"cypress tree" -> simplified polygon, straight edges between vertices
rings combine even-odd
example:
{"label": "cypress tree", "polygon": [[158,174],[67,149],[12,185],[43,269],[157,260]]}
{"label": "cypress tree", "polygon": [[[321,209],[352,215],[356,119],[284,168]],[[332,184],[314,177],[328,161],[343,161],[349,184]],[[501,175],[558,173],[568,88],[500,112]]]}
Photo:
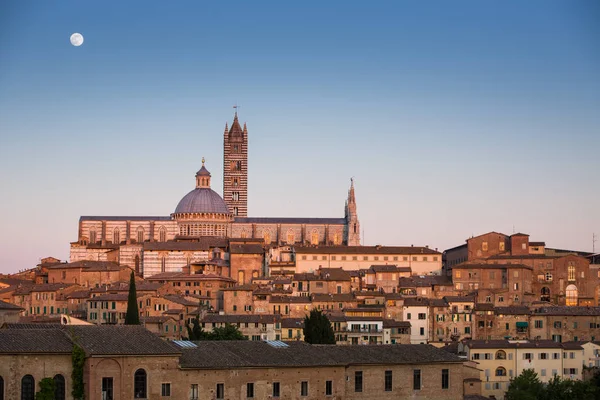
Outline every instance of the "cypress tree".
{"label": "cypress tree", "polygon": [[305,317],[303,330],[305,342],[313,344],[336,344],[335,337],[331,324],[327,316],[317,309],[313,309],[310,313],[310,316]]}
{"label": "cypress tree", "polygon": [[140,324],[136,290],[135,277],[133,270],[131,273],[129,289],[128,302],[126,315],[125,320],[125,325],[138,325]]}

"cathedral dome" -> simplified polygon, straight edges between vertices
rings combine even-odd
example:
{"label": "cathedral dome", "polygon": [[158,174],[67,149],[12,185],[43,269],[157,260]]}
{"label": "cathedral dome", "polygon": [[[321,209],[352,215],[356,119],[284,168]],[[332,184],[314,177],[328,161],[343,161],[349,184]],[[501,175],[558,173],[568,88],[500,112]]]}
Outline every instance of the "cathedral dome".
{"label": "cathedral dome", "polygon": [[228,207],[221,196],[210,188],[203,187],[194,189],[181,199],[175,210],[175,214],[190,213],[210,213],[229,214]]}

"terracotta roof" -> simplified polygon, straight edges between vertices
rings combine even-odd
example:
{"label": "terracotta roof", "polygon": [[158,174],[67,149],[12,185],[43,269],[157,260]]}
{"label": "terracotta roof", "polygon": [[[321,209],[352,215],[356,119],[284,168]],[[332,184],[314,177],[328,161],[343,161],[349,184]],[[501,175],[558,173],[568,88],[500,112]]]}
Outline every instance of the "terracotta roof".
{"label": "terracotta roof", "polygon": [[53,292],[72,286],[76,286],[75,284],[67,283],[49,283],[47,284],[37,284],[31,287],[31,292]]}
{"label": "terracotta roof", "polygon": [[282,318],[281,321],[281,329],[298,328],[303,328],[304,326],[304,318]]}
{"label": "terracotta roof", "polygon": [[259,285],[253,284],[245,284],[243,285],[239,285],[227,288],[222,288],[221,291],[253,291],[257,289]]}
{"label": "terracotta roof", "polygon": [[475,301],[475,297],[473,296],[444,296],[444,298],[448,303],[453,302],[473,302]]}
{"label": "terracotta roof", "polygon": [[186,306],[198,306],[198,302],[187,299],[183,296],[171,294],[168,294],[163,296],[163,298],[169,301]]}
{"label": "terracotta roof", "polygon": [[0,330],[0,354],[37,354],[41,353],[58,354],[71,354],[74,345],[60,328],[50,328],[46,327],[42,329],[6,329]]}
{"label": "terracotta roof", "polygon": [[67,294],[66,297],[68,299],[72,299],[78,298],[82,299],[84,298],[86,299],[90,297],[91,296],[91,292],[88,290],[80,290],[82,291],[77,291]]}
{"label": "terracotta roof", "polygon": [[23,308],[18,306],[11,303],[5,302],[1,300],[0,301],[0,310],[24,310]]}
{"label": "terracotta roof", "polygon": [[65,331],[73,334],[77,341],[84,349],[88,356],[101,355],[139,355],[143,356],[162,355],[177,355],[180,353],[178,348],[160,338],[146,329],[142,326],[136,325],[88,326],[71,325],[64,329]]}
{"label": "terracotta roof", "polygon": [[505,307],[495,307],[494,310],[495,314],[500,315],[528,315],[532,312],[531,311],[527,306],[509,306]]}
{"label": "terracotta roof", "polygon": [[316,294],[312,294],[312,301],[315,302],[353,302],[357,301],[352,293],[338,294],[333,293],[329,294],[325,293],[321,294],[314,293]]}
{"label": "terracotta roof", "polygon": [[441,253],[426,247],[401,246],[318,246],[304,247],[300,246],[295,248],[296,254],[402,254],[411,255],[416,254],[437,255],[441,255]]}
{"label": "terracotta roof", "polygon": [[[551,340],[521,341],[497,340],[472,340],[465,343],[465,345],[472,349],[503,348],[563,348],[563,343],[559,343]],[[569,344],[569,348],[576,349]],[[580,345],[578,349],[582,349]]]}
{"label": "terracotta roof", "polygon": [[271,303],[296,303],[309,304],[312,302],[311,301],[310,297],[306,296],[271,296],[271,297],[269,301]]}
{"label": "terracotta roof", "polygon": [[[91,298],[87,299],[88,302],[105,301],[128,301],[128,293],[108,293],[104,294],[101,294]],[[138,296],[138,298],[140,297],[142,296]]]}
{"label": "terracotta roof", "polygon": [[229,250],[231,254],[259,254],[264,255],[265,251],[262,245],[258,244],[243,244],[231,243]]}
{"label": "terracotta roof", "polygon": [[277,314],[229,314],[225,315],[215,314],[207,314],[199,321],[206,323],[228,323],[232,324],[243,323],[264,323],[271,324],[279,322],[282,320],[281,315]]}
{"label": "terracotta roof", "polygon": [[341,268],[321,268],[314,272],[319,278],[319,280],[336,281],[351,281],[351,276],[349,272],[344,270],[340,267]]}
{"label": "terracotta roof", "polygon": [[382,364],[387,365],[440,363],[444,362],[459,363],[464,361],[449,353],[444,352],[429,345],[374,345],[356,346],[312,345],[298,341],[286,342],[287,346],[283,347],[275,347],[261,341],[201,341],[196,343],[198,347],[190,349],[182,349],[182,355],[180,359],[180,368],[203,369],[225,369],[245,367],[263,368],[274,367],[304,367]]}
{"label": "terracotta roof", "polygon": [[437,286],[452,286],[453,284],[451,278],[447,276],[439,275],[426,275],[422,276],[400,277],[399,280],[399,286],[402,288],[426,287]]}
{"label": "terracotta roof", "polygon": [[164,323],[168,321],[176,321],[174,317],[168,316],[163,316],[165,315],[161,316],[150,316],[140,317],[140,321],[142,325],[145,324],[160,323]]}
{"label": "terracotta roof", "polygon": [[162,281],[160,280],[169,281],[175,280],[184,281],[188,280],[191,281],[214,280],[233,282],[236,280],[227,277],[214,274],[186,274],[182,272],[166,272],[153,275],[145,279],[148,281]]}
{"label": "terracotta roof", "polygon": [[[370,269],[368,270],[376,273],[379,272],[399,272],[399,268],[395,265],[371,265]],[[409,272],[412,269],[408,268]]]}
{"label": "terracotta roof", "polygon": [[600,315],[600,307],[573,306],[554,306],[552,307],[542,307],[534,310],[533,315],[539,314],[548,315],[593,315],[595,316]]}
{"label": "terracotta roof", "polygon": [[408,321],[398,321],[390,319],[384,319],[383,322],[383,327],[386,328],[397,328],[395,327],[402,328],[410,328],[412,324]]}

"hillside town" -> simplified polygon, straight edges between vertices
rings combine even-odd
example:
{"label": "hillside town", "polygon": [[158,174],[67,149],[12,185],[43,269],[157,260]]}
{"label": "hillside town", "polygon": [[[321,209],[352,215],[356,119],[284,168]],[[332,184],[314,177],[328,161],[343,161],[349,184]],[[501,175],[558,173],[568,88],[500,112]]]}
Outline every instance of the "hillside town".
{"label": "hillside town", "polygon": [[[211,189],[211,175],[203,161],[195,177],[195,188],[184,196],[169,216],[81,216],[78,225],[78,236],[70,245],[69,261],[47,256],[32,268],[0,276],[0,357],[0,365],[20,365],[7,374],[0,368],[0,399],[33,396],[37,380],[53,375],[59,399],[73,390],[71,358],[74,346],[86,353],[87,399],[111,399],[134,394],[135,398],[221,399],[230,398],[387,398],[502,399],[511,379],[532,368],[544,383],[555,377],[580,381],[600,366],[600,254],[552,247],[524,233],[489,232],[466,238],[464,243],[445,250],[423,245],[383,246],[362,245],[355,184],[351,181],[341,218],[247,217],[248,129],[240,124],[236,113],[231,127],[224,126],[224,197]],[[306,317],[314,309],[324,313],[334,333],[336,346],[323,348],[303,342]],[[233,325],[246,340],[242,343],[188,341],[195,320],[205,332]],[[132,275],[141,327],[125,325]],[[23,358],[32,353],[44,361],[35,365]]]}

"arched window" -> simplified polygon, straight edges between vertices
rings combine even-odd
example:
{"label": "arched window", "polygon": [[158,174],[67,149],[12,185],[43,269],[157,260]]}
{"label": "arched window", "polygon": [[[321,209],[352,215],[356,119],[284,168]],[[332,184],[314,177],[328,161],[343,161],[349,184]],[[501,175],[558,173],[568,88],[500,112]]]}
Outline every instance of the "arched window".
{"label": "arched window", "polygon": [[506,359],[506,355],[505,351],[501,350],[500,350],[496,352],[495,359],[500,360],[504,360]]}
{"label": "arched window", "polygon": [[319,235],[316,229],[312,231],[311,236],[311,244],[314,245],[318,245],[319,243]]}
{"label": "arched window", "polygon": [[35,394],[35,382],[33,376],[29,375],[25,375],[22,379],[21,384],[21,400],[34,400]]}
{"label": "arched window", "polygon": [[62,374],[58,374],[54,376],[55,392],[54,399],[57,400],[65,400],[65,379]]}
{"label": "arched window", "polygon": [[244,229],[243,229],[240,235],[241,238],[247,238],[247,231]]}
{"label": "arched window", "polygon": [[295,235],[293,230],[291,229],[289,229],[287,233],[287,243],[290,244],[294,244],[295,242]]}
{"label": "arched window", "polygon": [[167,257],[163,256],[161,258],[161,272],[166,272],[166,258]]}
{"label": "arched window", "polygon": [[495,376],[506,376],[506,369],[502,367],[498,367],[495,372]]}
{"label": "arched window", "polygon": [[166,238],[167,234],[166,229],[163,227],[162,226],[159,230],[159,241],[162,242],[166,242]]}
{"label": "arched window", "polygon": [[243,285],[244,283],[245,275],[244,271],[238,271],[238,285]]}
{"label": "arched window", "polygon": [[115,228],[113,232],[113,244],[120,244],[120,232],[118,228]]}
{"label": "arched window", "polygon": [[0,377],[0,400],[4,400],[4,381],[1,375]]}
{"label": "arched window", "polygon": [[143,243],[144,241],[144,230],[142,227],[138,227],[137,230],[137,242],[139,243]]}
{"label": "arched window", "polygon": [[135,372],[134,379],[134,398],[141,398],[145,399],[147,396],[147,389],[146,391],[147,383],[147,375],[145,369],[139,369]]}
{"label": "arched window", "polygon": [[576,274],[575,267],[571,261],[568,266],[568,281],[575,281],[576,279]]}
{"label": "arched window", "polygon": [[139,255],[136,255],[134,258],[135,271],[139,274],[140,270],[140,259]]}
{"label": "arched window", "polygon": [[547,287],[542,287],[541,292],[541,301],[549,302],[550,300],[550,289]]}
{"label": "arched window", "polygon": [[569,306],[577,306],[578,304],[578,291],[576,286],[572,284],[571,284],[566,287],[566,305]]}

